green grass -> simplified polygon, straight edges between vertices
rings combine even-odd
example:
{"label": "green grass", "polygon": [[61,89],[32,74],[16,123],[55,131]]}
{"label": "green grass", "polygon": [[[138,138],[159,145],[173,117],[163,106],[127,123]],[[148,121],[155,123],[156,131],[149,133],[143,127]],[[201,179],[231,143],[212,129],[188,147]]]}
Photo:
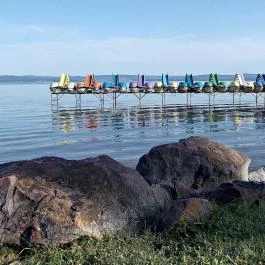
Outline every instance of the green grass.
{"label": "green grass", "polygon": [[67,246],[61,247],[53,247],[48,245],[41,249],[26,249],[19,254],[18,251],[5,247],[0,250],[0,262],[2,262],[16,258],[20,259],[23,264],[31,265],[50,264],[54,265],[65,264],[108,264],[112,265],[131,264],[155,264],[159,265],[180,264],[207,264],[211,265],[220,264],[232,264],[265,265],[265,202],[258,205],[237,203],[224,206],[215,206],[213,216],[203,224],[191,225],[183,223],[179,224],[174,230],[167,234],[155,234],[149,231],[137,237],[106,237],[100,240],[86,238],[74,242]]}

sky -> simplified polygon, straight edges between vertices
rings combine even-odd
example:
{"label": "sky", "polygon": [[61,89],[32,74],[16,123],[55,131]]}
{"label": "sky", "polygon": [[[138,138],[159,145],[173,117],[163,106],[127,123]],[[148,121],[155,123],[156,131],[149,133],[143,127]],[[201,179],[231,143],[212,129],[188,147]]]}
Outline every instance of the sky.
{"label": "sky", "polygon": [[109,0],[47,0],[43,1],[29,0],[1,0],[0,13],[0,75],[7,74],[22,75],[26,74],[43,75],[58,75],[62,72],[67,72],[73,75],[83,75],[87,73],[104,74],[118,73],[123,74],[158,74],[165,72],[174,75],[179,75],[189,72],[196,74],[206,74],[212,72],[217,72],[221,74],[233,74],[237,72],[250,73],[265,72],[265,0],[191,0],[187,1],[179,0]]}

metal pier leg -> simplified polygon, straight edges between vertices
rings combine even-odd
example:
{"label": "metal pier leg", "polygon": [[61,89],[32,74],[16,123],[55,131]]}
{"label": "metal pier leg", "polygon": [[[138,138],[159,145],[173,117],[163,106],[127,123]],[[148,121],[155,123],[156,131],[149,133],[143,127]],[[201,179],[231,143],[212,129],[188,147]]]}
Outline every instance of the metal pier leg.
{"label": "metal pier leg", "polygon": [[165,104],[165,93],[162,93],[162,106],[166,105]]}
{"label": "metal pier leg", "polygon": [[258,93],[256,93],[256,108],[258,104]]}
{"label": "metal pier leg", "polygon": [[55,100],[57,103],[56,96],[57,95],[53,96],[55,95],[51,93],[51,108],[53,111],[56,105],[58,110],[58,104],[55,103]]}
{"label": "metal pier leg", "polygon": [[234,104],[235,98],[234,100],[235,94],[233,92],[233,106],[234,108]]}
{"label": "metal pier leg", "polygon": [[80,109],[81,111],[81,94],[75,94],[76,102],[76,109]]}
{"label": "metal pier leg", "polygon": [[102,108],[102,94],[99,94],[100,108],[101,110]]}
{"label": "metal pier leg", "polygon": [[104,109],[104,94],[102,94],[101,108]]}
{"label": "metal pier leg", "polygon": [[188,102],[188,96],[189,96],[187,92],[187,107],[189,103]]}
{"label": "metal pier leg", "polygon": [[209,93],[208,98],[208,104],[210,107],[211,103],[211,97],[210,99],[211,93]]}
{"label": "metal pier leg", "polygon": [[115,109],[115,103],[114,100],[115,102],[114,97],[114,91],[112,94],[112,102],[113,112]]}
{"label": "metal pier leg", "polygon": [[113,98],[112,96],[113,102],[113,109],[115,109],[117,104],[117,98],[116,91],[113,92]]}

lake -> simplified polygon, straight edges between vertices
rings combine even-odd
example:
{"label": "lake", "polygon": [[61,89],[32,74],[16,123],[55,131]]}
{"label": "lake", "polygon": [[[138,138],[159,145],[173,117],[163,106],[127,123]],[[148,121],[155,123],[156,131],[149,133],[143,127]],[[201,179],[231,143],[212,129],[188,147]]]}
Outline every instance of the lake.
{"label": "lake", "polygon": [[153,146],[177,141],[180,139],[195,135],[205,136],[212,140],[217,141],[248,155],[252,159],[251,168],[265,165],[265,118],[264,99],[259,96],[257,106],[255,97],[251,94],[236,97],[233,105],[232,94],[218,94],[215,99],[215,104],[209,105],[208,94],[197,94],[192,97],[192,106],[186,105],[186,94],[174,94],[166,96],[165,106],[161,105],[161,96],[156,94],[149,94],[144,97],[140,106],[138,99],[133,95],[122,95],[118,98],[117,107],[113,108],[111,97],[105,96],[104,108],[100,108],[99,100],[93,95],[82,95],[82,109],[76,108],[75,95],[65,95],[59,101],[59,106],[51,105],[51,97],[48,84],[26,84],[6,85],[0,84],[0,90],[2,95],[0,107],[1,114],[0,131],[0,163],[18,160],[30,159],[43,156],[58,156],[70,159],[79,159],[96,156],[102,154],[106,154],[131,167],[135,167],[139,158]]}

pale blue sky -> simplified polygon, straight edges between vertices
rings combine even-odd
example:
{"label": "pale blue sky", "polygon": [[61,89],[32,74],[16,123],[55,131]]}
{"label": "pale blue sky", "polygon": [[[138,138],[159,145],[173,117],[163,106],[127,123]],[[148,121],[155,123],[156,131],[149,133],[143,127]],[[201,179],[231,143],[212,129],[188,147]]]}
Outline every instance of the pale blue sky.
{"label": "pale blue sky", "polygon": [[165,72],[172,74],[182,74],[186,72],[207,73],[214,71],[222,73],[249,72],[265,72],[265,37],[263,33],[265,26],[265,1],[261,0],[244,1],[236,0],[192,0],[188,1],[166,0],[162,1],[118,0],[109,1],[105,0],[90,1],[50,0],[43,1],[23,0],[2,0],[0,11],[0,74],[28,74],[57,75],[62,71],[74,74],[83,74],[90,72],[106,74],[113,72],[134,74],[140,72],[154,74]]}

